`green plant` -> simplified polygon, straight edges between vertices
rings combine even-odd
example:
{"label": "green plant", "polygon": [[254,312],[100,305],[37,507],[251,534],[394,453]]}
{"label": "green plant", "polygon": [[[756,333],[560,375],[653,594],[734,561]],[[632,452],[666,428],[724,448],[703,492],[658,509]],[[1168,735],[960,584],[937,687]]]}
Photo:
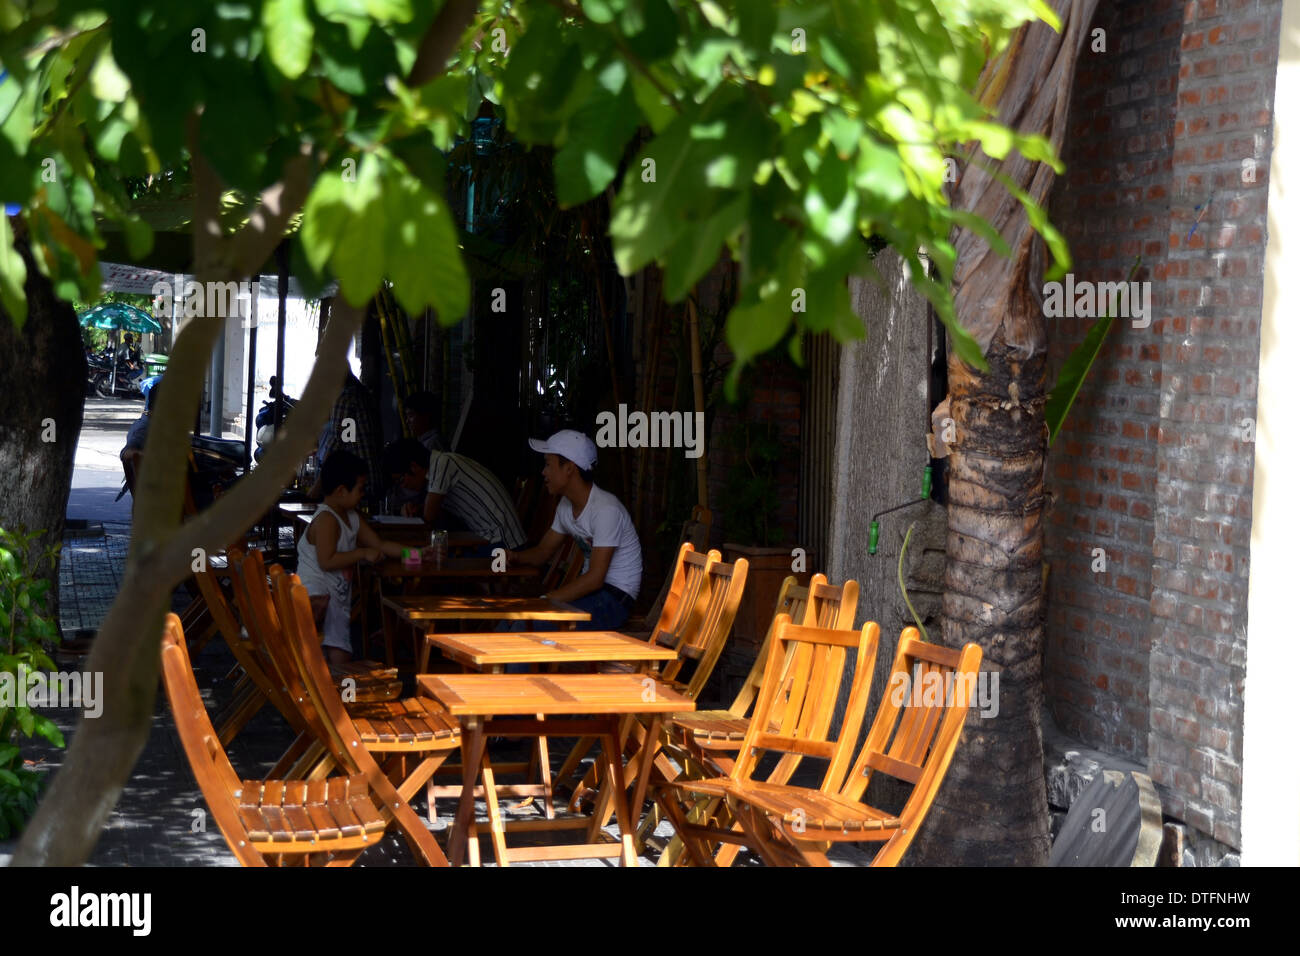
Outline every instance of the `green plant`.
{"label": "green plant", "polygon": [[45,562],[54,563],[56,549],[47,549],[32,560],[33,543],[42,532],[28,534],[23,531],[10,532],[0,529],[0,691],[7,683],[16,693],[0,693],[0,840],[21,829],[34,810],[43,775],[24,768],[19,745],[19,733],[28,738],[39,736],[57,746],[65,746],[62,734],[51,720],[33,713],[15,691],[25,684],[23,673],[55,667],[45,651],[45,642],[55,639],[57,629],[48,617],[49,581],[39,576]]}
{"label": "green plant", "polygon": [[785,454],[775,422],[742,422],[730,429],[723,442],[738,454],[738,461],[729,469],[725,485],[725,502],[728,538],[737,542],[765,547],[779,545],[784,535],[783,530],[776,526],[776,515],[779,505],[779,469]]}

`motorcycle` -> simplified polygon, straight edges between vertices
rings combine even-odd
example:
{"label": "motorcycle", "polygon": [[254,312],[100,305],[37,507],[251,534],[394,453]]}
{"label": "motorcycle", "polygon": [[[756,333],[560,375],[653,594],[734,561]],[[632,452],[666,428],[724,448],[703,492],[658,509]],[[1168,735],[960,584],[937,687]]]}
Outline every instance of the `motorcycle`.
{"label": "motorcycle", "polygon": [[145,377],[143,364],[133,362],[119,362],[114,369],[112,349],[100,353],[92,359],[88,358],[89,386],[95,394],[104,397],[144,398],[144,394],[140,388]]}
{"label": "motorcycle", "polygon": [[282,424],[290,410],[297,404],[297,400],[283,393],[276,376],[272,376],[270,382],[270,398],[264,401],[254,420],[256,448],[253,455],[255,461],[260,462],[266,449],[274,439],[275,431],[275,406],[278,401],[281,407],[279,419]]}

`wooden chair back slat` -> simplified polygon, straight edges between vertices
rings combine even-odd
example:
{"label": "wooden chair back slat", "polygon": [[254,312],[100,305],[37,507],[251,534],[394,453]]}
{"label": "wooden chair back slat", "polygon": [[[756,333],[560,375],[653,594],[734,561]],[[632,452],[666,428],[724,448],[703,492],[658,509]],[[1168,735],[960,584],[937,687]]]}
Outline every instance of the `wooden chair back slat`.
{"label": "wooden chair back slat", "polygon": [[650,640],[680,649],[684,636],[699,628],[707,606],[708,597],[707,572],[711,562],[719,560],[721,556],[716,550],[705,553],[697,552],[689,541],[680,546],[668,595],[662,611],[651,632]]}
{"label": "wooden chair back slat", "polygon": [[[202,596],[217,625],[220,633],[240,667],[257,688],[281,714],[295,731],[301,732],[306,728],[297,710],[286,696],[282,682],[267,656],[260,652],[256,642],[244,635],[218,575],[210,567],[194,574]],[[237,729],[232,727],[230,731],[221,733],[221,741],[224,746],[229,744]],[[243,558],[236,549],[231,552],[232,571],[236,557]],[[232,592],[238,590],[232,573],[231,582]]]}
{"label": "wooden chair back slat", "polygon": [[[697,662],[685,693],[693,700],[698,699],[709,679],[730,635],[743,593],[748,571],[748,561],[742,558],[731,564],[714,559],[707,566],[706,585],[708,592],[708,610],[699,628],[688,637],[690,645],[698,651]],[[673,679],[680,670],[682,659],[680,653],[678,659],[668,664],[664,671],[665,675]],[[673,673],[667,671],[675,666]]]}
{"label": "wooden chair back slat", "polygon": [[[742,718],[748,715],[757,698],[778,617],[786,613],[794,624],[836,629],[843,623],[850,627],[856,613],[859,590],[857,582],[851,579],[838,586],[828,584],[825,574],[818,573],[813,575],[808,586],[800,586],[792,574],[783,580],[769,627],[753,664],[740,689],[728,710],[731,715]],[[782,670],[783,675],[788,665],[787,661]]]}
{"label": "wooden chair back slat", "polygon": [[843,791],[845,798],[859,801],[869,785],[872,773],[878,771],[919,787],[936,755],[948,741],[950,721],[964,722],[975,684],[982,653],[977,645],[969,644],[961,651],[923,642],[916,627],[904,629],[883,698]]}
{"label": "wooden chair back slat", "polygon": [[[309,694],[293,661],[284,655],[280,642],[282,625],[267,584],[268,575],[262,553],[252,548],[247,555],[230,554],[237,603],[254,647],[264,662],[268,674],[276,675],[283,695],[302,726],[333,753],[335,746],[326,742],[336,733],[322,717],[317,709],[308,705]],[[356,772],[353,765],[344,763],[348,773]]]}
{"label": "wooden chair back slat", "polygon": [[[317,636],[308,593],[296,575],[286,574],[274,567],[274,600],[283,629],[273,636],[273,652],[289,666],[295,667],[308,696],[303,702],[304,708],[314,711],[327,728],[328,737],[322,739],[339,766],[364,777],[370,789],[381,798],[382,819],[393,822],[400,828],[414,852],[427,864],[445,866],[448,862],[430,832],[426,829],[363,744],[332,680]],[[349,804],[356,811],[370,810],[365,801]]]}
{"label": "wooden chair back slat", "polygon": [[[761,690],[741,752],[732,769],[731,779],[742,784],[751,780],[764,752],[783,754],[766,782],[785,785],[805,755],[828,760],[822,790],[838,788],[857,740],[857,729],[862,722],[878,647],[879,627],[868,621],[858,633],[845,627],[829,629],[794,625],[786,614],[778,615]],[[832,739],[830,729],[849,648],[857,652],[847,711],[840,733]]]}
{"label": "wooden chair back slat", "polygon": [[220,743],[198,690],[179,617],[169,613],[165,623],[161,651],[161,667],[164,686],[182,745],[201,792],[230,849],[241,865],[265,866],[264,858],[250,845],[251,837],[241,818],[237,796],[241,790],[241,783]]}

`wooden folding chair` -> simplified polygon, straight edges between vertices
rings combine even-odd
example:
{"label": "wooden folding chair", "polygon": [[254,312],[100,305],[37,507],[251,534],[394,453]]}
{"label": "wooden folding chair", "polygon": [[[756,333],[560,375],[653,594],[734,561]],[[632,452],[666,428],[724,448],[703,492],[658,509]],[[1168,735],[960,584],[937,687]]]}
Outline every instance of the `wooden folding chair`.
{"label": "wooden folding chair", "polygon": [[[293,705],[316,738],[290,768],[290,775],[304,774],[310,780],[329,770],[328,743],[322,731],[326,717],[313,711],[307,699],[292,690],[320,672],[329,675],[307,600],[308,614],[306,623],[287,612],[294,606],[281,588],[301,587],[295,575],[287,575],[276,565],[265,569],[260,551],[251,551],[236,568],[235,580],[253,639],[265,647]],[[381,754],[384,768],[393,778],[404,800],[409,800],[431,781],[433,773],[460,744],[460,724],[433,701],[420,698],[348,703],[345,708],[332,679],[324,682],[344,710],[357,737],[372,753]],[[435,803],[429,793],[429,820],[435,819]],[[266,584],[268,572],[274,583],[274,602]],[[294,650],[300,642],[307,650]],[[418,761],[409,768],[409,758]]]}
{"label": "wooden folding chair", "polygon": [[[224,581],[210,566],[193,574],[200,593],[219,633],[236,659],[236,666],[227,677],[238,678],[232,701],[217,719],[219,739],[227,747],[241,729],[269,700],[291,725],[295,726],[296,712],[276,680],[272,679],[269,659],[243,628],[226,592],[227,577]],[[352,691],[355,700],[364,702],[390,700],[400,696],[401,684],[395,668],[387,668],[370,661],[355,661],[333,670],[336,683]],[[231,549],[229,559],[238,562],[244,558],[238,549]],[[296,725],[294,730],[303,731],[304,727]],[[343,684],[350,677],[352,684]]]}
{"label": "wooden folding chair", "polygon": [[[731,564],[714,559],[711,551],[706,572],[707,599],[700,625],[684,633],[677,649],[677,657],[665,663],[655,677],[692,701],[696,700],[706,685],[728,639],[742,597],[748,569],[748,561],[742,558]],[[634,752],[645,746],[658,752],[662,743],[662,735],[649,739],[644,725],[633,717],[623,721],[625,746],[634,750],[627,763],[630,768],[642,766]],[[676,774],[664,754],[657,752],[652,766],[665,778]],[[686,683],[679,679],[687,660],[695,661],[694,671]],[[609,800],[603,800],[604,814],[600,824],[605,825],[612,810]],[[583,782],[587,786],[594,785],[594,767]],[[575,793],[571,806],[576,805],[584,793],[581,787]],[[633,768],[628,775],[628,786],[636,782],[636,772]]]}
{"label": "wooden folding chair", "polygon": [[178,733],[200,790],[232,853],[243,866],[299,864],[350,865],[363,850],[378,843],[386,830],[394,825],[401,831],[416,858],[425,865],[448,865],[434,838],[357,739],[342,714],[336,725],[346,732],[330,737],[331,754],[345,775],[308,781],[240,780],[233,770],[199,695],[178,615],[168,614],[161,647],[163,680]]}
{"label": "wooden folding chair", "polygon": [[[848,766],[866,708],[878,645],[879,627],[868,621],[856,635],[851,629],[794,626],[787,614],[777,618],[759,697],[741,749],[728,776],[709,779],[664,782],[656,788],[656,797],[696,865],[717,865],[711,843],[748,845],[748,833],[730,822],[736,815],[731,813],[725,826],[712,826],[688,820],[681,797],[696,805],[701,797],[722,799],[752,784],[761,762],[768,755],[781,755],[766,779],[774,786],[786,783],[806,756],[827,761],[822,789],[837,789]],[[832,739],[830,729],[850,647],[858,650],[846,713],[840,733]],[[731,854],[720,862],[730,864]]]}
{"label": "wooden folding chair", "polygon": [[[824,574],[817,573],[806,587],[799,586],[793,574],[784,579],[767,633],[744,683],[728,709],[677,713],[664,723],[664,750],[682,768],[679,774],[662,774],[666,780],[701,779],[729,774],[749,728],[749,715],[758,698],[777,622],[783,613],[796,625],[847,630],[852,630],[859,593],[858,583],[851,579],[841,586],[829,585]],[[714,822],[721,826],[725,821],[715,819],[718,811],[725,808],[723,801],[717,797],[700,800],[687,816],[691,823]],[[680,838],[674,837],[660,856],[659,866],[673,866],[683,849]],[[718,862],[726,866],[734,856],[734,847],[723,847]],[[658,820],[658,804],[645,830],[651,833]],[[787,659],[781,671],[783,677],[790,663]]]}
{"label": "wooden folding chair", "polygon": [[[711,531],[712,519],[711,510],[695,504],[690,518],[683,523],[678,543],[679,564],[682,545],[690,544],[694,551],[702,553],[707,550]],[[675,579],[675,574],[665,578],[657,597],[643,616],[630,618],[624,628],[624,632],[632,636],[649,636],[641,633],[659,619]]]}
{"label": "wooden folding chair", "polygon": [[[720,560],[721,554],[716,550],[705,553],[697,552],[691,543],[685,542],[680,546],[670,583],[668,595],[655,626],[646,637],[649,642],[659,641],[669,646],[679,647],[689,632],[699,627],[707,606],[709,593],[707,572],[711,562]],[[555,778],[557,785],[570,779],[582,759],[596,742],[594,738],[585,738],[577,741]],[[611,664],[599,669],[603,671],[628,671],[633,669],[623,665]],[[586,780],[574,787],[574,798],[571,806],[576,807]]]}
{"label": "wooden folding chair", "polygon": [[[973,642],[958,650],[924,642],[915,627],[903,630],[886,694],[852,770],[839,786],[824,785],[820,790],[757,782],[738,782],[724,793],[728,806],[746,834],[747,842],[770,865],[830,865],[824,853],[837,842],[883,842],[870,865],[895,866],[915,837],[943,781],[959,741],[968,710],[975,696],[982,649]],[[902,809],[896,814],[869,805],[862,800],[874,772],[881,772],[913,787]]]}

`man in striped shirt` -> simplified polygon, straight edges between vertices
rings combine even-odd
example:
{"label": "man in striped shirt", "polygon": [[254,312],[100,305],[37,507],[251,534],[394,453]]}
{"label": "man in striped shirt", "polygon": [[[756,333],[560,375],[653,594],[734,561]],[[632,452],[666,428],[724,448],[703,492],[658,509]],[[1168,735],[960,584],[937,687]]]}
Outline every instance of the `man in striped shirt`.
{"label": "man in striped shirt", "polygon": [[423,505],[423,519],[431,524],[444,512],[463,523],[468,530],[486,539],[489,543],[486,553],[497,547],[512,549],[521,546],[526,539],[510,497],[501,483],[485,466],[465,456],[449,452],[434,451],[428,454],[426,466],[424,448],[416,441],[404,440],[390,445],[384,453],[386,469],[399,487],[423,482],[427,490]]}

